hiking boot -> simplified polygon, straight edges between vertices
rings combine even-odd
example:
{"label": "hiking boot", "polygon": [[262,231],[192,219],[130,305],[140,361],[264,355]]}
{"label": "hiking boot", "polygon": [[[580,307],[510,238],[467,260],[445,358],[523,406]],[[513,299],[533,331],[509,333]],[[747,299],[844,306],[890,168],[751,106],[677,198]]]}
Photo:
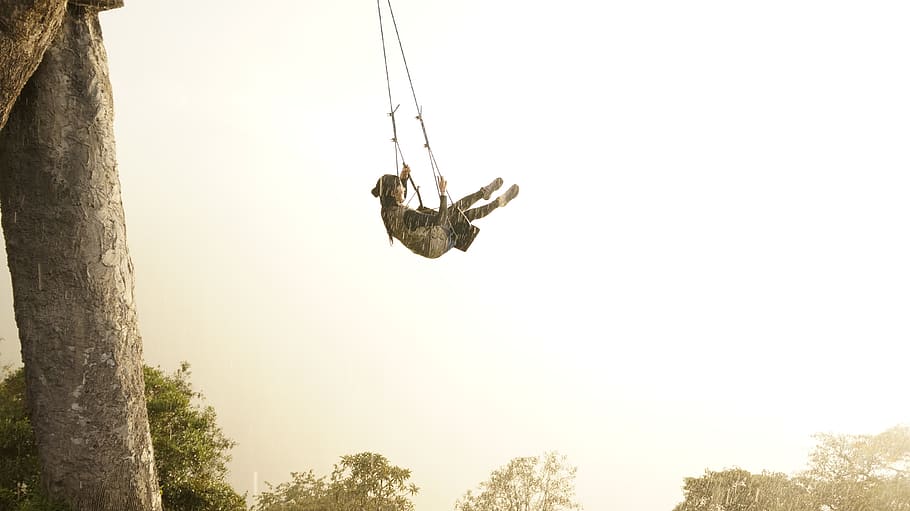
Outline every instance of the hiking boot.
{"label": "hiking boot", "polygon": [[511,186],[505,193],[497,198],[498,207],[502,207],[504,206],[518,195],[519,189],[518,184]]}
{"label": "hiking boot", "polygon": [[497,178],[489,184],[481,188],[482,195],[484,200],[489,200],[493,192],[497,190],[502,186],[503,182],[502,178]]}

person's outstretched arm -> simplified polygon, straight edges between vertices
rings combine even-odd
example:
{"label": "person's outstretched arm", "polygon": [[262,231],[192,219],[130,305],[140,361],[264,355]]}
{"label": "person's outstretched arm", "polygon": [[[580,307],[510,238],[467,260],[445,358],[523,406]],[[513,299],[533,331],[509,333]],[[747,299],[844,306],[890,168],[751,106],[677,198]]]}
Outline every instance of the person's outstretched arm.
{"label": "person's outstretched arm", "polygon": [[440,197],[440,205],[439,210],[437,216],[437,225],[445,225],[447,218],[448,213],[447,208],[446,185],[447,185],[446,180],[441,176],[439,176],[438,181]]}
{"label": "person's outstretched arm", "polygon": [[410,172],[410,168],[407,164],[403,164],[402,170],[399,176],[401,183],[404,188],[404,196],[407,197],[408,191],[408,184]]}

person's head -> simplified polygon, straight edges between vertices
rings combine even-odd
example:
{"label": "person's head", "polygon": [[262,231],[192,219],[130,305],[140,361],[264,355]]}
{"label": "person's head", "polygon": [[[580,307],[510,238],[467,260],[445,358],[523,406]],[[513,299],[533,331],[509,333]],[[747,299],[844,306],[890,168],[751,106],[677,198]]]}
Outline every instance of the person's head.
{"label": "person's head", "polygon": [[373,196],[379,198],[382,206],[382,217],[389,239],[390,244],[393,243],[393,236],[387,212],[393,211],[385,209],[402,203],[404,198],[405,189],[398,175],[386,174],[379,178],[371,192]]}
{"label": "person's head", "polygon": [[386,174],[379,178],[375,186],[371,192],[373,196],[379,198],[383,206],[394,204],[401,204],[404,200],[406,191],[398,175]]}

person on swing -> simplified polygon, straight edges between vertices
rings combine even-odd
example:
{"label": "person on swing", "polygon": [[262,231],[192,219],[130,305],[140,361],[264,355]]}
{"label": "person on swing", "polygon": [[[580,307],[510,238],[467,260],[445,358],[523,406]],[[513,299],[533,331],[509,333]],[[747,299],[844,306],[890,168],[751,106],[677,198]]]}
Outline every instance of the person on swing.
{"label": "person on swing", "polygon": [[495,209],[502,207],[517,196],[519,189],[517,185],[513,185],[503,194],[487,204],[474,208],[468,209],[481,199],[489,200],[493,193],[502,186],[503,180],[499,177],[486,186],[454,203],[451,209],[447,206],[446,181],[441,175],[438,179],[440,198],[440,206],[438,210],[422,207],[415,210],[403,204],[407,193],[407,182],[411,171],[405,163],[399,175],[387,174],[380,177],[372,191],[372,195],[379,198],[381,206],[381,215],[391,245],[396,238],[411,251],[426,258],[438,258],[454,247],[466,251],[479,230],[469,222],[486,216]]}

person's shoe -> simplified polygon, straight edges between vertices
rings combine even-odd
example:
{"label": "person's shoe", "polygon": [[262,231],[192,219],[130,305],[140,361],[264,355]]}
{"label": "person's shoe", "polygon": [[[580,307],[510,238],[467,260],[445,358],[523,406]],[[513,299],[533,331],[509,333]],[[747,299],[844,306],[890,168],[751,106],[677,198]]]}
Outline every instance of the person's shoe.
{"label": "person's shoe", "polygon": [[497,178],[489,184],[481,188],[482,195],[484,200],[489,200],[493,192],[497,190],[502,186],[503,182],[502,178]]}
{"label": "person's shoe", "polygon": [[498,207],[502,207],[517,196],[519,192],[519,188],[517,184],[511,186],[504,194],[500,196],[496,199],[498,203]]}

